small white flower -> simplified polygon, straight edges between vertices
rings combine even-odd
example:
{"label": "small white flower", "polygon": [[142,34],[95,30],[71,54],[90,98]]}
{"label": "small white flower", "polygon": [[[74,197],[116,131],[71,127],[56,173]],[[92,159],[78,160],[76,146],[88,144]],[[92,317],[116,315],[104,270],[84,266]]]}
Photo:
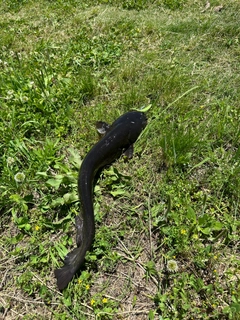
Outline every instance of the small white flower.
{"label": "small white flower", "polygon": [[13,90],[9,90],[7,91],[7,95],[6,99],[11,99],[14,95],[14,91]]}
{"label": "small white flower", "polygon": [[167,263],[167,270],[170,272],[177,272],[178,270],[178,265],[176,260],[169,260]]}
{"label": "small white flower", "polygon": [[7,163],[10,167],[15,161],[16,160],[12,157],[8,157],[7,159]]}
{"label": "small white flower", "polygon": [[21,97],[20,98],[21,102],[24,103],[28,101],[28,97],[27,96],[23,96]]}
{"label": "small white flower", "polygon": [[22,183],[25,179],[25,174],[21,172],[19,172],[14,176],[14,180],[19,183]]}

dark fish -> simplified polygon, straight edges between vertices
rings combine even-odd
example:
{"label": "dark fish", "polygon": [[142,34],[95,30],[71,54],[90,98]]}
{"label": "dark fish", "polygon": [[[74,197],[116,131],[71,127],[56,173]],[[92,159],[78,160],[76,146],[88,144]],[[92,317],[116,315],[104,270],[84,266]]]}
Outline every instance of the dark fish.
{"label": "dark fish", "polygon": [[83,161],[79,172],[78,183],[78,189],[81,206],[81,215],[76,217],[77,238],[76,241],[78,246],[65,257],[64,265],[62,268],[55,270],[55,275],[57,279],[57,285],[60,290],[64,289],[72,279],[75,273],[79,270],[85,259],[86,252],[90,249],[94,239],[95,229],[93,203],[93,183],[95,175],[98,170],[121,156],[122,152],[131,159],[133,152],[133,144],[137,139],[147,123],[147,119],[144,113],[136,111],[131,111],[121,116],[110,126],[103,122],[97,122],[97,130],[102,134],[106,132],[105,136],[97,143],[93,147],[88,153]]}

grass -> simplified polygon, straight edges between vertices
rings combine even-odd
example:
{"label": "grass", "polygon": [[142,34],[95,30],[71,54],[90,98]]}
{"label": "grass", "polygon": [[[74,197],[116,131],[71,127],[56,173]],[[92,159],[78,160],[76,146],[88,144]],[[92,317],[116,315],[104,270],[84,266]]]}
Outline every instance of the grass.
{"label": "grass", "polygon": [[[232,0],[225,0],[222,11],[216,11],[219,1],[211,1],[211,7],[205,10],[205,1],[177,1],[173,0],[143,1],[124,0],[120,1],[6,1],[2,3],[0,11],[0,148],[1,152],[0,165],[0,223],[2,231],[0,237],[0,314],[7,319],[239,319],[240,303],[239,242],[240,132],[239,3]],[[74,216],[79,212],[77,193],[77,178],[79,166],[86,153],[97,140],[94,124],[97,119],[112,122],[123,112],[151,104],[152,108],[147,112],[148,126],[136,144],[134,158],[127,164],[122,158],[102,172],[95,189],[96,239],[82,269],[63,293],[58,292],[52,270],[62,265],[62,260],[75,244]]]}

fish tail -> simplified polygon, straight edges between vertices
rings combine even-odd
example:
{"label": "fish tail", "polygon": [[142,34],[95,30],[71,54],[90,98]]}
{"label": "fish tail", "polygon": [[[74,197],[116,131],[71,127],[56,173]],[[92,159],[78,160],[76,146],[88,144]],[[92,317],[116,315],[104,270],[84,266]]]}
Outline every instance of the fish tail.
{"label": "fish tail", "polygon": [[54,271],[55,276],[57,279],[57,285],[60,291],[67,287],[68,284],[72,279],[75,274],[79,269],[84,260],[85,254],[86,251],[83,252],[82,247],[78,247],[66,255],[64,262],[64,266],[61,268]]}
{"label": "fish tail", "polygon": [[74,275],[74,274],[71,269],[73,268],[70,266],[65,266],[59,269],[56,269],[54,272],[55,276],[57,279],[57,285],[60,291],[67,287],[68,284],[72,279]]}

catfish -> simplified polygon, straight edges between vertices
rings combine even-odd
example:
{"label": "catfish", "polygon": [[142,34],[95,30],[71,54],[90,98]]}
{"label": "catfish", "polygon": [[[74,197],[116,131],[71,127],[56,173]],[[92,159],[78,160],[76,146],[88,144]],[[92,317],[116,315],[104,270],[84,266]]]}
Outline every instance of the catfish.
{"label": "catfish", "polygon": [[78,178],[78,191],[81,208],[80,214],[76,216],[75,220],[76,228],[76,241],[77,247],[67,254],[65,258],[63,267],[54,271],[59,290],[66,288],[68,284],[84,263],[86,252],[89,251],[94,240],[95,232],[95,228],[93,202],[93,195],[94,179],[97,172],[105,166],[110,164],[124,153],[129,158],[131,158],[133,154],[133,145],[148,122],[144,113],[137,111],[131,111],[124,114],[114,121],[111,126],[104,122],[97,122],[97,130],[103,136],[89,151],[83,161],[80,168]]}

